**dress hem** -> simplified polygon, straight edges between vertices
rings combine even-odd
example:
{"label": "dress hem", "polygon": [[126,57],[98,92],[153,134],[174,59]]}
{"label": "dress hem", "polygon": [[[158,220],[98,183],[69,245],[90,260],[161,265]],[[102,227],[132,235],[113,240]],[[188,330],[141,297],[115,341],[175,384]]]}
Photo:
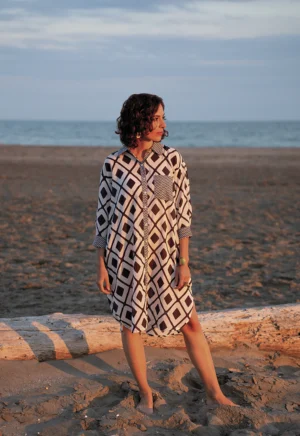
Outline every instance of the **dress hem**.
{"label": "dress hem", "polygon": [[[188,319],[180,326],[179,330],[175,329],[174,330],[173,329],[174,333],[162,334],[161,335],[155,334],[151,334],[146,331],[146,329],[144,330],[134,332],[131,330],[132,333],[137,334],[145,333],[149,336],[156,337],[162,337],[175,336],[181,333],[180,329],[187,324],[190,320],[192,315],[193,309],[195,305],[193,305],[193,306],[188,315],[187,314]],[[118,320],[112,313],[113,318],[119,323],[120,327],[120,332],[124,331],[123,330],[122,327],[124,326],[129,329],[129,328],[122,320]]]}

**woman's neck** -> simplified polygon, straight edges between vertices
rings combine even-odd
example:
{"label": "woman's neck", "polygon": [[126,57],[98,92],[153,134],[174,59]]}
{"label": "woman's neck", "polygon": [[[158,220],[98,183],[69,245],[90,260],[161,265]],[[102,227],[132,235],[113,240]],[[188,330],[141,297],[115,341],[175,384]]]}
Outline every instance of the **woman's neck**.
{"label": "woman's neck", "polygon": [[153,141],[137,141],[137,148],[133,149],[140,152],[149,150],[153,145]]}
{"label": "woman's neck", "polygon": [[144,160],[145,157],[153,145],[153,141],[138,141],[138,144],[136,148],[131,149],[132,154],[139,160]]}

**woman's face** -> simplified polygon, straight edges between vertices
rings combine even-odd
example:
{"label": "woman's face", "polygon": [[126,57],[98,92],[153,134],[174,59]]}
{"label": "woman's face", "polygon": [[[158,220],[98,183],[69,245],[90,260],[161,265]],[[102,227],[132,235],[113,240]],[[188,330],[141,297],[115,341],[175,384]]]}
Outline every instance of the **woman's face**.
{"label": "woman's face", "polygon": [[152,131],[145,134],[145,139],[150,140],[157,142],[159,142],[160,141],[166,127],[165,117],[164,112],[162,105],[159,105],[158,109],[157,110],[153,116],[152,127]]}

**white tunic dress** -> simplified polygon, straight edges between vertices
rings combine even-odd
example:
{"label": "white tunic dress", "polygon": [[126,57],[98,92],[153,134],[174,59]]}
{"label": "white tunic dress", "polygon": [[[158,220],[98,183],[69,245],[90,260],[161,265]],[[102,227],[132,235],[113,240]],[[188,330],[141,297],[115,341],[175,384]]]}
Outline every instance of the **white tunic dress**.
{"label": "white tunic dress", "polygon": [[179,259],[179,238],[192,236],[191,227],[192,208],[190,198],[190,187],[186,164],[178,150],[154,141],[153,146],[141,162],[127,148],[123,147],[107,156],[101,171],[96,219],[96,235],[92,245],[105,248],[105,263],[108,271],[111,290],[111,294],[107,295],[113,317],[120,322],[121,331],[123,325],[135,332],[145,332],[150,335],[164,336],[177,334],[182,326],[188,322],[193,308],[192,280],[180,290],[175,289],[175,269]]}

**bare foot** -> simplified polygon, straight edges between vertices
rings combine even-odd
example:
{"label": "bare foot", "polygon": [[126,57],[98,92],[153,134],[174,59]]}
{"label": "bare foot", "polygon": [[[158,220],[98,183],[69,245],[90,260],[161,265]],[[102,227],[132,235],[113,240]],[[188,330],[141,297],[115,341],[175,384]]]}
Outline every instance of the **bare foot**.
{"label": "bare foot", "polygon": [[152,391],[142,392],[140,391],[139,393],[140,397],[140,401],[137,407],[136,407],[139,411],[148,415],[154,414],[153,413],[153,398]]}
{"label": "bare foot", "polygon": [[240,407],[223,394],[217,394],[219,395],[212,396],[208,396],[207,399],[207,405],[211,406],[222,405],[226,405]]}

